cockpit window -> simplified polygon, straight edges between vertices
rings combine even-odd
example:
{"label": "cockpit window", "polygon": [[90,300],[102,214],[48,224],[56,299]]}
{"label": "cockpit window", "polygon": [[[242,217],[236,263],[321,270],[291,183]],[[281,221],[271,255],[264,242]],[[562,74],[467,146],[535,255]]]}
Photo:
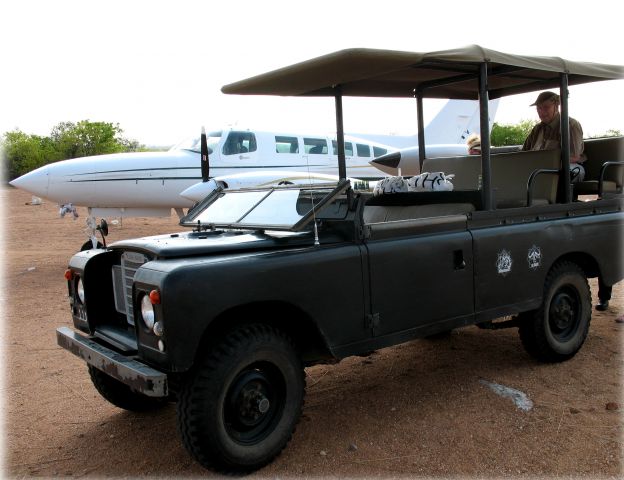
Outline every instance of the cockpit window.
{"label": "cockpit window", "polygon": [[[169,151],[180,150],[186,150],[201,153],[201,136],[187,138],[180,142],[169,149]],[[216,148],[220,140],[222,135],[222,131],[215,131],[207,133],[207,142],[209,156]]]}
{"label": "cockpit window", "polygon": [[228,136],[223,146],[223,150],[222,151],[224,155],[232,155],[257,151],[257,144],[255,134],[251,132],[231,131]]}

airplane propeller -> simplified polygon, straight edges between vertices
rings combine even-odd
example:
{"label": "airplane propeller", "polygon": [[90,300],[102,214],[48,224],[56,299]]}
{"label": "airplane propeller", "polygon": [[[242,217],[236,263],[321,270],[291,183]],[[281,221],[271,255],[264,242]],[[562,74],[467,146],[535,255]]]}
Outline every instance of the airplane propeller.
{"label": "airplane propeller", "polygon": [[202,127],[201,140],[201,164],[202,182],[207,182],[209,179],[209,157],[206,132],[204,127]]}

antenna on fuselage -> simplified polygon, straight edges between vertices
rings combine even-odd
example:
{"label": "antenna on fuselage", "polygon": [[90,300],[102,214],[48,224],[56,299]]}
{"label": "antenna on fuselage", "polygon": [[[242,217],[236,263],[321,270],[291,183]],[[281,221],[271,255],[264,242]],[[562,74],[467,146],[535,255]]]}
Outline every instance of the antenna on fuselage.
{"label": "antenna on fuselage", "polygon": [[207,142],[207,138],[204,126],[202,126],[201,138],[200,139],[201,146],[200,150],[201,154],[201,164],[202,182],[207,182],[209,179],[209,156]]}

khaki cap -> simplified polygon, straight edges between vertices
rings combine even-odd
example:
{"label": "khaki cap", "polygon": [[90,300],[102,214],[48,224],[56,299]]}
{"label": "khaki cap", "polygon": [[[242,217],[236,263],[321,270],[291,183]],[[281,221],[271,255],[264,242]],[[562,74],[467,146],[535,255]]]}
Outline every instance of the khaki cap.
{"label": "khaki cap", "polygon": [[551,91],[546,91],[541,93],[540,93],[534,103],[533,103],[529,106],[534,106],[542,103],[549,100],[552,100],[558,103],[559,101],[559,95]]}

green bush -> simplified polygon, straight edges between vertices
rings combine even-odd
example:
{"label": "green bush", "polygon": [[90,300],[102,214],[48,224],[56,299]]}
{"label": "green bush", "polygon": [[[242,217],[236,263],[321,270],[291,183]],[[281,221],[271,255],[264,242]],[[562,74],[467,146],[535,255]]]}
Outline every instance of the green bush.
{"label": "green bush", "polygon": [[491,132],[491,146],[501,146],[522,145],[533,127],[538,123],[534,120],[524,120],[519,123],[514,125],[494,123]]}
{"label": "green bush", "polygon": [[89,156],[139,150],[143,148],[137,141],[124,138],[123,131],[119,125],[106,122],[92,122],[88,120],[84,120],[77,123],[69,122],[61,122],[53,128],[49,137],[27,134],[19,130],[3,133],[1,140],[3,167],[7,179],[11,180],[46,164],[61,160]]}

